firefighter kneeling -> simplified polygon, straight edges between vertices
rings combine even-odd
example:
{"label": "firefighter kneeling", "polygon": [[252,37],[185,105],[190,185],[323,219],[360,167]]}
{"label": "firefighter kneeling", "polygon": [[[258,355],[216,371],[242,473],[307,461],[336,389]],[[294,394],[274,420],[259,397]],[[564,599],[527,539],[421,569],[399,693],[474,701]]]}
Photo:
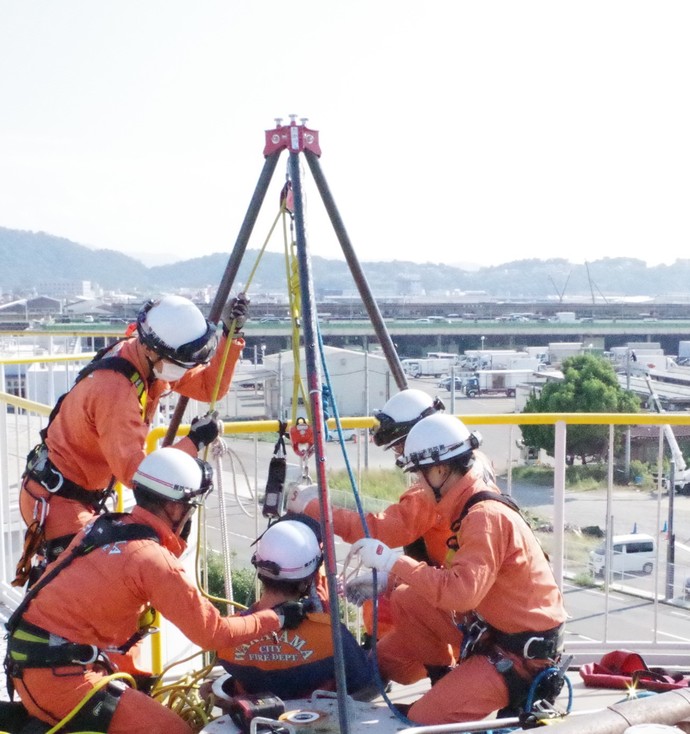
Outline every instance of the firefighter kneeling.
{"label": "firefighter kneeling", "polygon": [[30,715],[53,726],[75,710],[75,716],[62,731],[107,732],[111,734],[190,734],[192,728],[175,713],[142,692],[117,680],[105,681],[112,672],[107,654],[122,654],[139,639],[138,619],[153,607],[203,650],[214,650],[247,642],[292,625],[294,620],[278,606],[243,616],[223,617],[189,579],[178,559],[185,549],[192,515],[212,489],[210,465],[170,446],[153,452],[142,461],[132,480],[136,506],[131,513],[102,515],[80,533],[32,588],[7,624],[9,635],[5,666],[10,681]]}
{"label": "firefighter kneeling", "polygon": [[[364,566],[392,576],[396,586],[390,597],[394,628],[379,641],[377,652],[382,677],[401,683],[410,683],[429,675],[432,688],[411,706],[407,716],[418,724],[439,724],[478,720],[496,711],[518,710],[530,696],[532,684],[558,663],[562,650],[563,626],[566,617],[562,597],[545,554],[517,507],[469,470],[472,454],[479,441],[456,417],[438,413],[422,419],[407,434],[404,453],[405,471],[417,471],[429,495],[438,503],[439,511],[456,518],[449,530],[449,555],[444,568],[436,568],[395,552],[376,539],[361,539],[351,547]],[[559,691],[550,679],[550,698]],[[452,652],[460,649],[459,660]]]}

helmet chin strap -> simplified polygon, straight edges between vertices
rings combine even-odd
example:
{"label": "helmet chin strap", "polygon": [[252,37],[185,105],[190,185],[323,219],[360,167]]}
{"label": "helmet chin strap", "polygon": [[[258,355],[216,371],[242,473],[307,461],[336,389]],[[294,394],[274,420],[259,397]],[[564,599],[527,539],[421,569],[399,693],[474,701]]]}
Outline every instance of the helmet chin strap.
{"label": "helmet chin strap", "polygon": [[[149,349],[143,344],[139,341],[139,345],[143,351],[143,355],[149,369],[149,371],[147,379],[149,383],[157,379],[154,373],[154,367],[158,362],[162,360],[161,356]],[[151,355],[155,356],[154,360]]]}
{"label": "helmet chin strap", "polygon": [[[187,539],[182,536],[186,529],[188,537],[189,532],[185,526],[191,519],[193,513],[196,508],[194,505],[188,505],[185,512],[180,519],[176,520],[172,517],[167,504],[162,508],[163,512],[171,527],[173,533],[181,537],[185,540]],[[188,528],[191,529],[191,523]]]}
{"label": "helmet chin strap", "polygon": [[442,482],[437,487],[432,484],[428,477],[429,470],[424,472],[424,478],[426,482],[432,490],[434,494],[435,499],[438,504],[442,498],[442,494],[441,492],[445,484],[448,480],[452,472],[448,470],[446,475]]}

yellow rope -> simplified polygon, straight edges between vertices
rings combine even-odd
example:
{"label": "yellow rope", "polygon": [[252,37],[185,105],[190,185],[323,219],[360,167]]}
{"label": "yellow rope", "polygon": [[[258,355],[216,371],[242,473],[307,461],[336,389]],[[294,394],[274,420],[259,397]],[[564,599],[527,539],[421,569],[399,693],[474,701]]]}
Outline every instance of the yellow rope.
{"label": "yellow rope", "polygon": [[[110,682],[115,679],[124,679],[131,687],[136,689],[136,683],[133,677],[126,673],[114,673],[103,678],[97,682],[94,686],[75,707],[65,717],[49,730],[45,734],[54,734],[59,731],[66,724],[73,719],[76,714],[84,707],[93,696]],[[85,731],[79,734],[87,734]]]}
{"label": "yellow rope", "polygon": [[[233,319],[229,332],[224,349],[220,367],[213,390],[210,405],[210,410],[214,409],[218,394],[220,390],[220,385],[225,368],[232,340],[230,335],[234,332],[235,322]],[[244,291],[245,295],[249,292],[249,288],[264,252],[282,214],[282,207],[280,208],[261,248],[245,285]]]}
{"label": "yellow rope", "polygon": [[306,394],[301,377],[300,360],[300,333],[299,329],[300,317],[301,292],[297,258],[295,253],[296,243],[293,236],[288,239],[288,233],[286,224],[289,213],[284,206],[283,230],[284,236],[286,275],[288,283],[288,299],[292,329],[293,379],[293,387],[291,419],[293,423],[296,421],[300,395],[304,404],[308,422],[311,422],[311,406]]}
{"label": "yellow rope", "polygon": [[164,669],[163,673],[151,692],[151,697],[177,714],[196,732],[200,730],[213,718],[212,711],[215,705],[215,697],[212,693],[207,699],[203,699],[200,694],[201,685],[211,672],[215,664],[215,656],[210,664],[184,675],[174,683],[162,684],[163,676],[175,666],[186,662],[203,653],[197,652],[181,660],[175,662]]}

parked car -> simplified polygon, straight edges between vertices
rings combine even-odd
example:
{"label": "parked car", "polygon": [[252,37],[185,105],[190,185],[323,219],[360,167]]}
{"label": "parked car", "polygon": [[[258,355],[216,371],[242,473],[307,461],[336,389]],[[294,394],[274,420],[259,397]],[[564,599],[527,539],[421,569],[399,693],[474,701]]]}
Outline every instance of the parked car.
{"label": "parked car", "polygon": [[[652,574],[656,553],[656,540],[650,535],[635,533],[631,534],[614,536],[612,540],[612,572],[621,574],[641,572],[645,574]],[[597,548],[590,552],[589,569],[595,575],[603,573],[606,560],[606,546],[604,542]]]}
{"label": "parked car", "polygon": [[[343,428],[341,429],[344,442],[345,441],[356,441],[356,430],[352,429],[347,429]],[[327,441],[332,442],[339,442],[339,435],[337,429],[328,429]]]}
{"label": "parked car", "polygon": [[[438,382],[438,388],[449,391],[451,390],[452,378],[449,376],[442,379]],[[464,383],[463,378],[457,376],[454,378],[455,382],[455,391],[460,392],[463,388]]]}

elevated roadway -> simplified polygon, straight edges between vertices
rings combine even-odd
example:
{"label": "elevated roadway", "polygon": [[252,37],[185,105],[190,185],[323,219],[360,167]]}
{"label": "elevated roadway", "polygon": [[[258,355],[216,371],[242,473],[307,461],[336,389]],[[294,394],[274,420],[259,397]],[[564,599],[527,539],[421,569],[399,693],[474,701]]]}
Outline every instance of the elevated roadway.
{"label": "elevated roadway", "polygon": [[[580,342],[597,350],[606,350],[632,342],[658,342],[667,354],[677,354],[679,341],[690,340],[690,320],[651,321],[620,319],[567,322],[539,321],[512,322],[493,320],[455,320],[426,322],[397,319],[385,319],[385,325],[401,356],[419,356],[428,350],[463,352],[468,349],[489,348],[510,348],[546,345],[551,342]],[[368,320],[331,320],[320,321],[319,327],[325,343],[337,346],[360,346],[376,340],[374,328]],[[245,332],[249,345],[255,340],[268,344],[272,352],[286,344],[292,333],[290,322],[281,321],[268,323],[248,322]]]}
{"label": "elevated roadway", "polygon": [[[551,342],[580,342],[597,350],[605,350],[631,342],[658,342],[667,354],[678,354],[678,341],[690,339],[690,319],[649,320],[645,319],[583,319],[573,322],[560,322],[547,320],[507,321],[492,319],[451,319],[435,321],[386,318],[385,324],[401,356],[420,356],[427,350],[456,351],[461,353],[468,349],[487,348],[508,348],[545,345]],[[325,343],[336,346],[352,345],[358,347],[376,340],[374,328],[368,319],[320,319],[319,327]],[[264,321],[258,317],[250,320],[244,330],[249,348],[265,344],[269,353],[288,347],[294,330],[288,320]],[[84,323],[52,324],[31,331],[36,334],[56,333],[74,336],[123,336],[124,324]],[[27,331],[10,329],[3,331],[0,323],[0,337],[27,336]]]}

